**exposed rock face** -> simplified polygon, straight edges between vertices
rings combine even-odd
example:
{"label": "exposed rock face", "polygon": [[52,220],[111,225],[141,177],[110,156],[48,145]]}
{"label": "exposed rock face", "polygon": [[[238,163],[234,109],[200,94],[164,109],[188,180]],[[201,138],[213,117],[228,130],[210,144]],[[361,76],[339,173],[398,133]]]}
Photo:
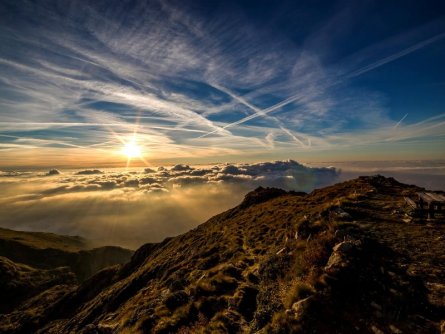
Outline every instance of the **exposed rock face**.
{"label": "exposed rock face", "polygon": [[[217,216],[189,232],[157,244],[147,244],[136,251],[128,263],[104,269],[78,286],[56,285],[23,302],[10,313],[0,316],[0,333],[257,333],[410,333],[441,333],[445,311],[443,295],[445,244],[439,236],[445,233],[445,224],[426,225],[404,224],[404,196],[414,193],[418,188],[401,184],[394,180],[378,177],[363,177],[305,194],[289,193],[276,189],[259,189],[249,194],[241,205]],[[338,208],[350,216],[338,215]]]}

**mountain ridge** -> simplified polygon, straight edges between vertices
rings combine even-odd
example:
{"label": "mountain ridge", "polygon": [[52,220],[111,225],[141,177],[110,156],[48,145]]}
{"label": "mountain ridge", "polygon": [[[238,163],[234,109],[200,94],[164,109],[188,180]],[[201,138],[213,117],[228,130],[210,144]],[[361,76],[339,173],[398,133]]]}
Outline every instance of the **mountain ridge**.
{"label": "mountain ridge", "polygon": [[403,221],[407,216],[403,196],[412,196],[422,188],[402,184],[391,178],[363,177],[314,191],[308,194],[260,188],[248,194],[239,206],[215,216],[187,233],[156,244],[147,244],[138,249],[127,264],[107,268],[88,279],[76,288],[69,289],[61,296],[59,290],[46,292],[46,308],[28,301],[11,313],[0,316],[0,333],[38,333],[248,333],[352,333],[401,333],[410,332],[439,333],[445,317],[444,287],[444,224],[408,224]]}

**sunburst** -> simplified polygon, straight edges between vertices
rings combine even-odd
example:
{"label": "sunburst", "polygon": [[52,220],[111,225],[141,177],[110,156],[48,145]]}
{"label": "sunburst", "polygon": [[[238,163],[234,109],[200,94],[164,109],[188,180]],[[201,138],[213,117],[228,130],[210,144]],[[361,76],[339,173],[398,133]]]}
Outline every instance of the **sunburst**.
{"label": "sunburst", "polygon": [[130,141],[126,143],[125,143],[122,149],[122,153],[127,156],[128,159],[130,159],[138,157],[140,158],[142,153],[142,151],[141,147],[137,144],[135,139],[134,139]]}

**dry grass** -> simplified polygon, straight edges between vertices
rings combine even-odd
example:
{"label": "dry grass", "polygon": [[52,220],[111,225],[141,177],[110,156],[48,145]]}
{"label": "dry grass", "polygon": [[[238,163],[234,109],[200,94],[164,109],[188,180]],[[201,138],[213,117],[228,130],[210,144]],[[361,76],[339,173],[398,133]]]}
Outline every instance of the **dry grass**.
{"label": "dry grass", "polygon": [[300,300],[308,297],[314,294],[315,290],[312,286],[305,282],[300,281],[296,281],[287,292],[287,293],[286,297],[284,301],[284,306],[288,309],[296,302]]}
{"label": "dry grass", "polygon": [[335,243],[335,234],[332,229],[326,231],[318,236],[311,239],[307,244],[306,248],[302,254],[300,260],[301,267],[304,272],[309,272],[315,268],[318,268],[324,266],[329,258],[329,257],[332,252],[332,248]]}
{"label": "dry grass", "polygon": [[[402,272],[392,269],[404,265],[412,271],[417,280],[426,279],[434,291],[443,281],[443,246],[432,244],[445,230],[441,225],[429,235],[423,226],[417,230],[412,226],[400,223],[401,215],[391,213],[402,205],[401,192],[416,190],[381,178],[354,180],[316,191],[307,195],[280,194],[271,196],[262,193],[258,203],[252,195],[247,204],[218,215],[188,233],[149,247],[110,280],[87,299],[81,298],[87,293],[75,292],[71,300],[70,311],[58,320],[59,327],[48,330],[48,333],[79,331],[82,327],[108,317],[124,330],[130,332],[175,333],[241,333],[262,331],[268,333],[309,332],[313,330],[321,333],[354,331],[369,332],[368,324],[379,324],[383,331],[390,331],[382,319],[390,323],[392,314],[383,314],[378,317],[370,306],[370,302],[403,305],[405,300],[418,307],[401,313],[406,324],[402,329],[405,333],[416,332],[414,324],[419,325],[416,314],[425,318],[432,317],[423,311],[431,306],[425,297],[425,290]],[[395,253],[383,252],[387,258],[371,252],[355,267],[349,268],[354,275],[336,280],[323,274],[323,269],[331,254],[334,244],[341,241],[347,234],[372,238],[378,244],[384,244]],[[314,302],[303,321],[297,322],[286,311],[292,304],[310,295]],[[343,222],[334,211],[340,207],[352,216],[351,222]],[[388,286],[398,291],[400,300],[390,297]],[[410,259],[402,259],[393,254],[409,254]],[[353,282],[359,279],[360,283],[352,294]],[[441,307],[445,307],[436,293],[435,297]],[[387,269],[395,273],[393,282]],[[357,319],[365,319],[364,325]],[[294,237],[298,230],[298,241]]]}

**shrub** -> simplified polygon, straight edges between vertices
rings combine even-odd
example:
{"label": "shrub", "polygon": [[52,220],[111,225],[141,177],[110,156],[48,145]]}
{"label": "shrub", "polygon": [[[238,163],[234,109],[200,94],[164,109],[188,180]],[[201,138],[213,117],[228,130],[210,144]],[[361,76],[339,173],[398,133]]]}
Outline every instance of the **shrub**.
{"label": "shrub", "polygon": [[270,325],[266,329],[266,333],[277,334],[299,333],[303,333],[301,324],[296,321],[290,317],[284,312],[277,312],[273,317]]}
{"label": "shrub", "polygon": [[259,271],[258,270],[260,277],[264,280],[273,280],[284,277],[289,270],[291,265],[291,261],[292,259],[290,255],[284,254],[280,254],[278,255],[274,254],[268,258],[260,264]]}
{"label": "shrub", "polygon": [[277,289],[279,288],[275,282],[271,282],[267,285],[263,285],[256,298],[257,302],[257,309],[254,315],[253,329],[258,330],[264,327],[270,320],[275,313],[280,311],[284,311],[284,308],[280,300],[279,295]]}
{"label": "shrub", "polygon": [[202,300],[198,303],[198,308],[199,312],[203,314],[209,319],[216,313],[226,308],[227,308],[228,304],[227,299],[223,297],[218,297],[212,296]]}
{"label": "shrub", "polygon": [[335,237],[333,231],[328,231],[327,233],[319,235],[316,239],[311,240],[302,254],[300,262],[301,262],[302,269],[308,272],[315,267],[317,268],[325,265],[332,251],[335,241]]}
{"label": "shrub", "polygon": [[177,332],[180,328],[194,322],[198,319],[198,312],[194,305],[190,304],[177,309],[173,315],[166,317],[160,319],[156,325],[150,332],[161,334],[165,334]]}
{"label": "shrub", "polygon": [[255,288],[250,286],[245,286],[240,289],[238,293],[239,301],[238,299],[237,308],[239,313],[242,314],[247,321],[251,321],[254,313],[257,307],[257,301],[256,299],[259,291]]}
{"label": "shrub", "polygon": [[185,291],[181,290],[171,294],[166,298],[165,303],[166,307],[171,311],[172,311],[183,305],[187,304],[189,300],[189,296],[188,295]]}
{"label": "shrub", "polygon": [[240,333],[240,324],[242,321],[241,316],[236,312],[232,310],[227,310],[220,312],[216,313],[212,319],[209,325],[210,325],[208,329],[209,333]]}
{"label": "shrub", "polygon": [[230,264],[226,266],[222,271],[223,274],[228,276],[233,277],[237,279],[241,279],[242,277],[242,270]]}
{"label": "shrub", "polygon": [[199,282],[196,288],[195,295],[197,296],[224,295],[234,291],[238,287],[238,282],[235,278],[219,273],[214,276],[209,280],[203,280]]}
{"label": "shrub", "polygon": [[217,254],[213,254],[207,258],[203,259],[202,263],[200,264],[198,268],[202,270],[206,270],[211,268],[217,265],[220,261],[220,256]]}

